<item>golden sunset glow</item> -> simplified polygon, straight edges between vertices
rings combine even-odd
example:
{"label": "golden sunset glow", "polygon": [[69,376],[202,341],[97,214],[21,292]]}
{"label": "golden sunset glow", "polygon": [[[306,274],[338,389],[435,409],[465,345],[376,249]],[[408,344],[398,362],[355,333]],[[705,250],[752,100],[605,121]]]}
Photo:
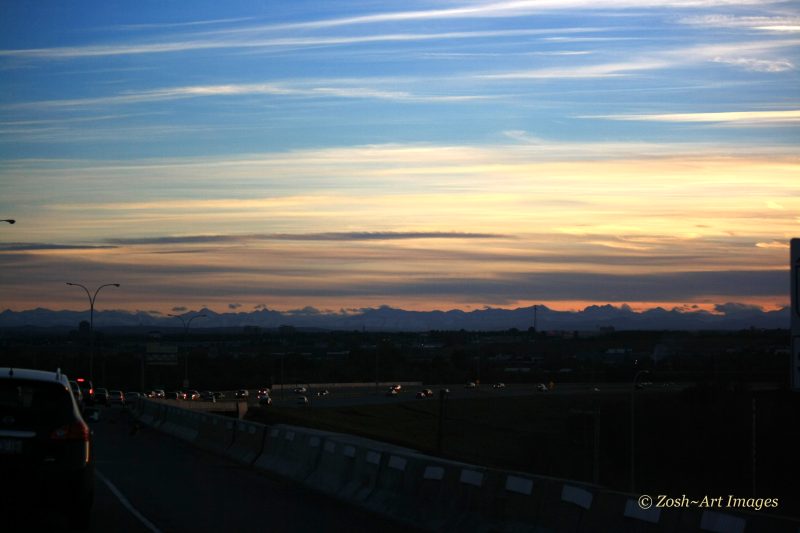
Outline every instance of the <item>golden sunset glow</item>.
{"label": "golden sunset glow", "polygon": [[156,20],[145,26],[72,28],[75,42],[55,36],[31,40],[32,27],[10,35],[0,51],[6,89],[0,107],[0,210],[19,223],[0,232],[3,308],[74,307],[76,303],[63,281],[119,282],[127,289],[103,296],[108,307],[169,312],[173,307],[231,309],[350,309],[386,305],[422,310],[545,305],[559,309],[606,303],[714,310],[715,303],[738,302],[773,309],[787,304],[784,276],[788,240],[800,232],[800,161],[796,148],[800,109],[797,92],[795,16],[787,5],[723,2],[731,15],[720,20],[715,2],[657,4],[634,2],[528,2],[416,7],[412,10],[343,11],[329,18],[298,5],[303,20],[262,21],[211,16],[208,28]]}

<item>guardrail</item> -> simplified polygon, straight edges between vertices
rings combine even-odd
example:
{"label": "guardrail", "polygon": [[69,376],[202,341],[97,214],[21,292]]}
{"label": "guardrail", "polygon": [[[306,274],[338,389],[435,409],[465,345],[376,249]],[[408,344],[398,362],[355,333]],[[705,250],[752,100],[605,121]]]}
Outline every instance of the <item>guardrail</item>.
{"label": "guardrail", "polygon": [[394,519],[433,531],[540,531],[584,533],[626,532],[709,533],[798,532],[800,521],[755,513],[733,513],[692,508],[671,509],[643,508],[636,496],[577,482],[481,467],[429,456],[408,449],[349,435],[283,425],[268,426],[217,415],[197,412],[142,399],[134,406],[133,411],[139,422],[213,452],[225,455],[243,464],[284,477],[314,490]]}

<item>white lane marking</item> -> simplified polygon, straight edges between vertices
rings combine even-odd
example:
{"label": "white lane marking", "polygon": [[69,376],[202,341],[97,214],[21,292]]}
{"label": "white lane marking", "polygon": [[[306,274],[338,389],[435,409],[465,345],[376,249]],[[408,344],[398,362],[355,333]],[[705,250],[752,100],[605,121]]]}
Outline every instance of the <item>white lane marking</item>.
{"label": "white lane marking", "polygon": [[117,498],[123,506],[149,530],[154,533],[162,533],[159,529],[143,515],[139,512],[109,479],[105,477],[102,473],[95,469],[95,474],[109,489]]}

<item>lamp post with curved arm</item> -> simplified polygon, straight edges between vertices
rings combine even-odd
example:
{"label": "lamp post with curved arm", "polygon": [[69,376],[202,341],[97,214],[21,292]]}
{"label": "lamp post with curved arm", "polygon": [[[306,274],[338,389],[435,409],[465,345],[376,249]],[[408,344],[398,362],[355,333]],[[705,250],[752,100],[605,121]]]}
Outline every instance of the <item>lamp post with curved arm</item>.
{"label": "lamp post with curved arm", "polygon": [[630,437],[631,441],[630,452],[630,491],[635,493],[635,403],[634,403],[638,380],[641,375],[651,373],[647,370],[641,370],[635,374],[633,381],[631,393],[631,403],[630,401],[631,408]]}
{"label": "lamp post with curved arm", "polygon": [[11,224],[15,224],[16,220],[12,219],[2,219],[0,221],[5,222]]}
{"label": "lamp post with curved arm", "polygon": [[[168,316],[178,318],[180,319],[183,325],[184,329],[184,344],[186,344],[188,337],[188,331],[192,321],[197,318],[203,318],[208,316],[206,314],[202,314],[196,315],[192,317],[187,320],[185,320],[183,316],[174,314],[168,314]],[[188,371],[188,367],[189,351],[187,346],[185,357],[185,365],[184,388],[188,388],[189,384]]]}
{"label": "lamp post with curved arm", "polygon": [[66,282],[67,285],[72,286],[82,287],[86,293],[90,303],[90,361],[89,370],[90,378],[93,382],[93,368],[94,346],[93,314],[95,302],[98,294],[102,288],[110,286],[120,287],[120,283],[112,283],[99,286],[92,295],[87,287],[81,284],[76,283]]}

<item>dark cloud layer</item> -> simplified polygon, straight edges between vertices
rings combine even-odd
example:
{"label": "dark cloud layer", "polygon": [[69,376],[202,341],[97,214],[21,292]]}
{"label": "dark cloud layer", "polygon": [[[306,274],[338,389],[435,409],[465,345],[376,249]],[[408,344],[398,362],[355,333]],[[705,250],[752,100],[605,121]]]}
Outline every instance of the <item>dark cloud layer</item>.
{"label": "dark cloud layer", "polygon": [[0,252],[15,252],[34,251],[57,250],[77,250],[108,249],[118,248],[113,245],[77,245],[65,244],[43,243],[18,243],[0,243]]}
{"label": "dark cloud layer", "polygon": [[348,241],[381,240],[432,239],[493,239],[510,238],[506,235],[486,233],[445,232],[330,232],[326,233],[284,234],[215,235],[177,236],[169,236],[117,239],[107,239],[106,242],[116,245],[171,244],[190,244],[237,243],[252,240],[320,241]]}
{"label": "dark cloud layer", "polygon": [[605,302],[646,301],[696,301],[703,299],[708,302],[743,301],[756,297],[768,297],[788,302],[789,275],[787,270],[757,270],[691,271],[624,275],[594,272],[585,263],[573,272],[540,272],[518,273],[486,272],[480,276],[461,276],[444,271],[440,274],[411,272],[401,277],[395,272],[363,269],[347,261],[341,264],[314,265],[312,255],[307,266],[230,263],[182,265],[164,261],[157,264],[103,263],[75,254],[66,255],[10,252],[0,254],[1,289],[8,293],[29,294],[48,293],[42,288],[61,286],[64,281],[98,280],[122,283],[125,293],[145,306],[147,300],[182,302],[199,297],[246,304],[284,297],[304,298],[312,305],[320,298],[340,298],[342,305],[349,305],[347,300],[367,297],[392,302],[401,297],[424,298],[433,302],[437,300],[506,305],[521,301],[566,301],[575,300]]}

